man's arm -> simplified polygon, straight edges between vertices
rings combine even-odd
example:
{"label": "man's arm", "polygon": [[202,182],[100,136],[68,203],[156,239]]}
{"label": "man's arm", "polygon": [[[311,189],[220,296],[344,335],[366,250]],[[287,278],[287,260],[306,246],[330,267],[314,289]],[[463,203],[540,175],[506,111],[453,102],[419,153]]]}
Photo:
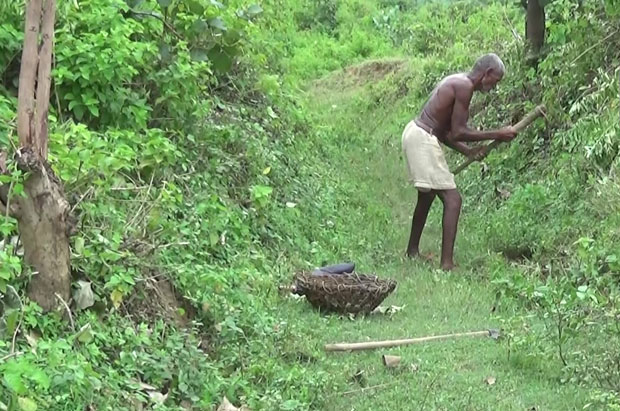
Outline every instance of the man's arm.
{"label": "man's arm", "polygon": [[466,156],[469,156],[472,150],[471,148],[464,143],[451,139],[450,135],[448,135],[445,140],[445,145],[458,152]]}
{"label": "man's arm", "polygon": [[466,86],[454,85],[455,96],[451,123],[451,132],[447,138],[452,142],[471,142],[489,140],[511,141],[517,133],[512,127],[508,127],[498,130],[484,131],[480,131],[472,129],[467,126],[467,122],[469,115],[469,106],[472,94],[471,90]]}

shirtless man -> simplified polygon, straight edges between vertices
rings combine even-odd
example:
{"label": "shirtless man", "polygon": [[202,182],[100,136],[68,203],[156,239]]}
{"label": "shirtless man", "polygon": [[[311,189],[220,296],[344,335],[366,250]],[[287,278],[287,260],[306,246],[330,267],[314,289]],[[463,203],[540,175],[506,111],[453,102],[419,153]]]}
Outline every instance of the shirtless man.
{"label": "shirtless man", "polygon": [[441,147],[440,142],[468,157],[479,160],[484,157],[483,147],[472,148],[464,143],[488,140],[511,141],[517,133],[513,127],[506,127],[498,130],[480,131],[472,129],[467,126],[470,102],[474,91],[488,92],[494,88],[504,75],[504,64],[496,54],[488,54],[479,58],[470,72],[451,75],[443,79],[435,88],[419,116],[407,125],[402,136],[402,146],[406,160],[410,179],[418,192],[418,201],[413,215],[411,233],[406,255],[413,257],[419,256],[419,245],[422,232],[431,206],[437,195],[444,205],[442,225],[443,229],[441,264],[442,269],[448,270],[454,269],[453,252],[462,200],[456,187],[453,174],[449,170]]}

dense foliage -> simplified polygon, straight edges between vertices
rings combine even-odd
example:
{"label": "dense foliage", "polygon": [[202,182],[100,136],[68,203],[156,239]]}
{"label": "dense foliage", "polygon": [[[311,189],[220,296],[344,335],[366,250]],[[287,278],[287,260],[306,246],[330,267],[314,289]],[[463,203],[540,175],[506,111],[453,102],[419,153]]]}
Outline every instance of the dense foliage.
{"label": "dense foliage", "polygon": [[[278,316],[278,286],[296,270],[350,257],[375,262],[396,257],[381,239],[391,235],[389,206],[367,197],[363,182],[353,180],[348,150],[388,151],[398,162],[401,126],[417,111],[438,79],[448,73],[469,68],[477,55],[492,49],[503,57],[509,70],[497,93],[475,98],[472,123],[489,128],[516,120],[541,101],[549,108],[546,121],[536,123],[513,144],[467,170],[459,182],[467,199],[461,231],[469,243],[492,251],[489,260],[471,272],[497,284],[499,302],[515,298],[528,311],[497,310],[508,332],[510,353],[564,362],[567,379],[597,390],[591,400],[620,408],[619,344],[620,205],[618,96],[620,8],[615,2],[555,0],[547,4],[548,35],[543,57],[535,67],[526,62],[522,36],[523,12],[518,6],[489,2],[408,2],[392,0],[248,1],[60,0],[53,71],[50,158],[79,219],[79,234],[72,239],[75,293],[72,319],[62,318],[65,312],[45,314],[23,297],[29,274],[22,265],[14,220],[0,219],[0,293],[3,297],[0,325],[0,409],[83,409],[91,404],[98,409],[134,409],[161,401],[169,409],[210,407],[224,396],[257,409],[320,409],[329,378],[285,357],[290,343],[303,337],[302,331]],[[23,4],[4,1],[0,7],[0,150],[13,151],[17,84],[23,25]],[[336,122],[305,97],[312,80],[368,58],[398,57],[365,86],[365,93],[342,101],[353,108]],[[18,196],[22,176],[15,170],[0,177]],[[330,85],[334,92],[352,86],[341,78]],[[92,289],[94,304],[79,306]]]}

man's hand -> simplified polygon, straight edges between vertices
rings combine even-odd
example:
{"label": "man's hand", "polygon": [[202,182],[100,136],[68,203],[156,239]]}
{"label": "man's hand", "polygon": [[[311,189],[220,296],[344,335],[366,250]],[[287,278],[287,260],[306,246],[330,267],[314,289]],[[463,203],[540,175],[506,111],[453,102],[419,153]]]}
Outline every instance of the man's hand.
{"label": "man's hand", "polygon": [[505,142],[508,142],[515,138],[517,131],[512,126],[508,126],[501,129],[497,132],[498,138],[497,136],[497,140]]}
{"label": "man's hand", "polygon": [[467,155],[467,157],[471,160],[476,161],[480,161],[485,158],[488,153],[486,150],[486,146],[478,146],[480,147],[471,148]]}

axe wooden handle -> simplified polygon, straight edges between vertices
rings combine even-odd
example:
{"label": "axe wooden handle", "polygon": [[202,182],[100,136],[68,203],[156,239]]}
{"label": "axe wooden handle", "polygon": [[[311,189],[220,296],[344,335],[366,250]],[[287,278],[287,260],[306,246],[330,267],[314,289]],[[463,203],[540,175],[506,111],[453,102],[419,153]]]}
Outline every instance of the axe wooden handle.
{"label": "axe wooden handle", "polygon": [[[523,119],[513,126],[518,133],[525,129],[527,127],[535,120],[539,117],[545,115],[545,105],[539,105],[525,116]],[[468,159],[460,165],[454,170],[453,174],[458,174],[476,160],[472,159]],[[485,154],[487,154],[503,142],[496,140],[485,146]]]}
{"label": "axe wooden handle", "polygon": [[485,330],[483,331],[479,331],[441,335],[398,340],[375,341],[356,343],[346,343],[328,344],[324,347],[326,351],[352,351],[392,347],[438,340],[443,340],[451,338],[482,336],[493,336],[498,332],[495,330]]}

